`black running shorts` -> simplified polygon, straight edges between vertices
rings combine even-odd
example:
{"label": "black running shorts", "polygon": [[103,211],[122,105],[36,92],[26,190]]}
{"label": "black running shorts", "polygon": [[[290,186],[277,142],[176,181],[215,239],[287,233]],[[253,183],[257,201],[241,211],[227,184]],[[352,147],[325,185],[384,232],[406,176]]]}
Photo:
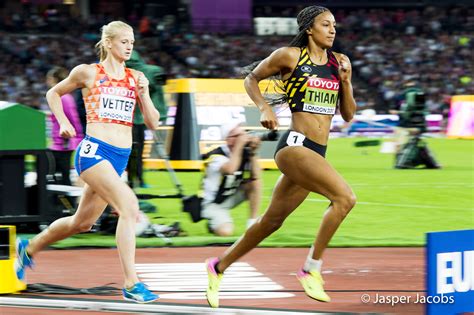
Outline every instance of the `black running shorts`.
{"label": "black running shorts", "polygon": [[326,153],[327,146],[319,144],[307,138],[302,134],[298,132],[291,130],[287,130],[280,138],[274,156],[276,156],[276,153],[283,148],[289,146],[302,146],[307,148],[319,154],[324,158]]}

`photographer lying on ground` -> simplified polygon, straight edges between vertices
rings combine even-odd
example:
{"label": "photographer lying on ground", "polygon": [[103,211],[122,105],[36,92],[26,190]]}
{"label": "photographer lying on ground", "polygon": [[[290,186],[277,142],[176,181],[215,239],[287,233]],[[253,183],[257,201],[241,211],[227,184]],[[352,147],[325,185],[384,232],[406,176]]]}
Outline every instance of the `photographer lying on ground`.
{"label": "photographer lying on ground", "polygon": [[262,185],[261,178],[261,170],[259,166],[256,152],[260,144],[260,138],[246,133],[237,122],[221,126],[222,137],[227,143],[209,152],[203,157],[205,168],[205,174],[202,184],[203,194],[202,217],[208,219],[209,230],[217,236],[229,236],[233,234],[234,224],[229,211],[245,200],[249,200],[250,212],[247,227],[255,221],[260,206]]}

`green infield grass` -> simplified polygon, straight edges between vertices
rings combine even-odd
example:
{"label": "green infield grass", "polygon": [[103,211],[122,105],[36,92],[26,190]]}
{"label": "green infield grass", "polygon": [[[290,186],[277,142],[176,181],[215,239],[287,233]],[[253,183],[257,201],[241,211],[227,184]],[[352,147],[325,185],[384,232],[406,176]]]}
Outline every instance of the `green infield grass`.
{"label": "green infield grass", "polygon": [[[473,152],[474,142],[469,140],[435,139],[427,139],[430,148],[443,168],[438,170],[398,170],[393,168],[393,155],[379,153],[380,145],[368,147],[355,147],[354,143],[364,139],[358,138],[330,139],[327,157],[328,161],[338,170],[351,186],[357,195],[358,201],[356,206],[345,220],[330,243],[331,247],[402,246],[424,246],[427,232],[469,229],[474,229]],[[206,222],[192,223],[188,214],[181,211],[181,201],[177,199],[154,199],[149,201],[158,207],[157,213],[149,214],[154,223],[167,224],[179,221],[187,236],[175,237],[168,243],[159,238],[137,238],[137,247],[156,246],[198,246],[233,243],[244,231],[249,206],[245,203],[231,211],[236,224],[235,237],[215,237],[208,232]],[[261,246],[276,247],[298,247],[311,245],[328,202],[324,197],[316,194],[310,194],[306,201],[288,218],[280,229],[261,243]],[[82,234],[57,243],[55,247],[94,246],[114,246],[114,235]],[[136,191],[141,193],[164,194],[176,192],[168,173],[164,171],[146,171],[146,181],[153,187]],[[176,174],[182,183],[186,194],[193,194],[197,192],[202,172],[180,172]],[[263,172],[264,187],[261,210],[262,214],[270,201],[273,187],[280,173],[272,170]]]}

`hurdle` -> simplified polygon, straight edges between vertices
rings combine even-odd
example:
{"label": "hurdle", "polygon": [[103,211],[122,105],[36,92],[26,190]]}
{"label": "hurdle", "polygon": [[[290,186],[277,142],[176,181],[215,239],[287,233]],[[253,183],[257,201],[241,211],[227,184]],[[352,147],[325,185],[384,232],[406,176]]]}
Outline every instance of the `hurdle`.
{"label": "hurdle", "polygon": [[16,227],[14,226],[0,225],[0,294],[6,294],[18,292],[26,289],[26,283],[25,283],[17,278],[15,267],[16,255],[15,245],[16,235]]}

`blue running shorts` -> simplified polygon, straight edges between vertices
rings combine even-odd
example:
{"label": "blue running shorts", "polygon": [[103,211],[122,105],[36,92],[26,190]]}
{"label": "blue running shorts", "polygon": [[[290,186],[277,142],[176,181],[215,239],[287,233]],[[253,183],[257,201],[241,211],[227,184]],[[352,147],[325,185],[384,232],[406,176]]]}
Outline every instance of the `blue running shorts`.
{"label": "blue running shorts", "polygon": [[86,170],[100,162],[106,160],[110,162],[119,176],[121,176],[127,165],[131,151],[131,148],[119,148],[93,137],[86,135],[86,136],[77,147],[75,157],[75,169],[79,175]]}

